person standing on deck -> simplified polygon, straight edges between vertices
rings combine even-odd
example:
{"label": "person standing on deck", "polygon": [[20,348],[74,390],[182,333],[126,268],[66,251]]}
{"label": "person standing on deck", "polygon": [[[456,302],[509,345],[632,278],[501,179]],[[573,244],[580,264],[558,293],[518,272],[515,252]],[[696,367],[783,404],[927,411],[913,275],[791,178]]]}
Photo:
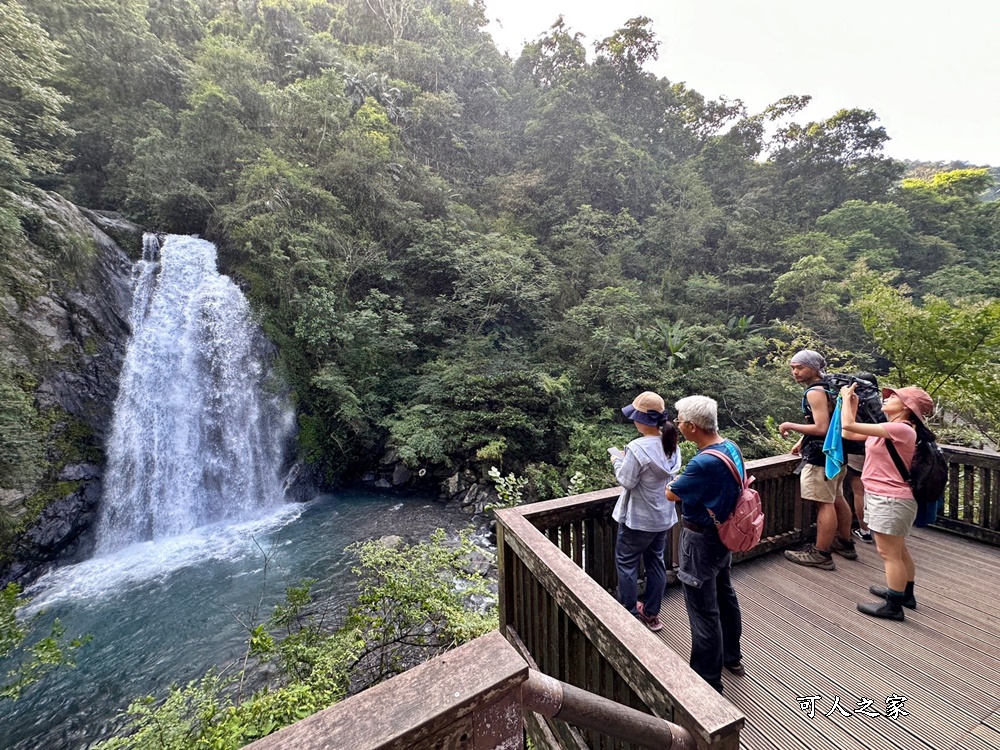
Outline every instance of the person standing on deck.
{"label": "person standing on deck", "polygon": [[741,649],[742,619],[738,599],[731,581],[732,552],[721,542],[710,509],[719,523],[724,522],[733,512],[740,489],[727,464],[717,456],[705,453],[705,449],[726,451],[742,474],[745,468],[740,450],[736,445],[718,434],[718,403],[709,397],[697,395],[676,401],[677,427],[683,437],[695,443],[699,452],[687,463],[684,473],[667,487],[667,499],[682,503],[682,511],[678,577],[682,583],[691,631],[690,667],[720,693],[724,690],[721,677],[723,666],[737,676],[745,674]]}
{"label": "person standing on deck", "polygon": [[916,609],[916,601],[914,593],[915,565],[906,546],[906,538],[916,518],[918,507],[909,483],[901,475],[887,448],[887,441],[891,442],[904,465],[909,466],[916,451],[917,429],[934,408],[933,400],[924,390],[917,387],[906,387],[898,389],[883,388],[883,410],[889,421],[885,423],[867,424],[855,421],[858,401],[855,384],[843,388],[842,432],[845,439],[865,439],[866,451],[862,478],[865,489],[865,518],[874,536],[876,548],[884,563],[886,587],[871,585],[870,592],[886,600],[873,603],[858,603],[857,610],[872,616],[897,620],[905,619],[902,607]]}
{"label": "person standing on deck", "polygon": [[[615,552],[618,581],[618,597],[623,606],[655,633],[663,628],[659,614],[666,583],[666,567],[664,556],[669,531],[678,521],[673,503],[666,502],[665,487],[680,472],[681,460],[676,426],[669,420],[662,397],[652,391],[640,393],[631,404],[622,408],[623,414],[633,422],[640,436],[627,445],[624,453],[615,448],[609,449],[616,479],[624,488],[611,515],[618,524],[618,534]],[[646,583],[643,601],[638,601],[637,586],[640,561],[645,565]]]}
{"label": "person standing on deck", "polygon": [[835,552],[848,559],[858,559],[851,533],[852,512],[843,494],[843,484],[846,473],[846,466],[835,478],[827,479],[825,472],[826,457],[823,452],[823,446],[833,412],[829,390],[829,383],[824,379],[825,359],[816,351],[805,349],[795,354],[789,362],[794,380],[805,387],[802,405],[805,423],[782,422],[779,427],[780,435],[785,436],[790,432],[797,432],[802,435],[790,452],[803,458],[800,477],[801,498],[815,502],[817,509],[817,529],[816,542],[799,551],[785,551],[785,557],[796,564],[834,570],[836,566],[830,552]]}

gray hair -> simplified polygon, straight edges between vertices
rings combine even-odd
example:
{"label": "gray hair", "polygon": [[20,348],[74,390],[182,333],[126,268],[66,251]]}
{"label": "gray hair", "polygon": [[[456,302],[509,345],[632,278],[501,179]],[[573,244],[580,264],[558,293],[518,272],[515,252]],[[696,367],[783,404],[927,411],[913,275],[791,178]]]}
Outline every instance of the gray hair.
{"label": "gray hair", "polygon": [[714,399],[701,395],[693,395],[681,399],[674,404],[678,420],[688,421],[707,432],[718,432],[718,404]]}

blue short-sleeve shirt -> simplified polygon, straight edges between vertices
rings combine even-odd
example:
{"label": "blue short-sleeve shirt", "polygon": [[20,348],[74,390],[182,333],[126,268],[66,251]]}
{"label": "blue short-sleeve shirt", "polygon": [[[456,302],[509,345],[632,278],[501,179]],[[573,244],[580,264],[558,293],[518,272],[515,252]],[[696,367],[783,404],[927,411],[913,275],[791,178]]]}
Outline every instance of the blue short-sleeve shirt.
{"label": "blue short-sleeve shirt", "polygon": [[[740,488],[726,463],[717,457],[705,454],[703,449],[688,462],[682,475],[671,483],[670,490],[682,500],[682,518],[699,526],[710,526],[713,522],[706,509],[711,509],[719,522],[725,521],[734,509]],[[705,449],[723,450],[731,457],[741,474],[746,471],[737,446],[728,439],[721,443],[709,446]]]}

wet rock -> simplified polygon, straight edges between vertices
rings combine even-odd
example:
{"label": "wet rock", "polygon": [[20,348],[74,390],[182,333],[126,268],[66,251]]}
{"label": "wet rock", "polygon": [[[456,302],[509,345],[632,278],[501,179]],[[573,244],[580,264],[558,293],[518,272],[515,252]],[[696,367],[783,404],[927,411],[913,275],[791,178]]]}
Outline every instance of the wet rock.
{"label": "wet rock", "polygon": [[484,513],[486,506],[496,503],[498,499],[495,489],[489,486],[477,484],[473,484],[457,502],[462,512],[471,515],[480,515]]}
{"label": "wet rock", "polygon": [[397,487],[407,483],[412,479],[413,473],[404,465],[400,463],[396,464],[391,477],[391,485]]}
{"label": "wet rock", "polygon": [[290,502],[308,502],[315,497],[320,483],[313,470],[302,461],[295,461],[285,472],[283,483],[283,498]]}
{"label": "wet rock", "polygon": [[[129,330],[128,318],[132,300],[131,261],[116,243],[75,206],[57,194],[38,191],[29,196],[7,194],[21,206],[28,243],[23,243],[16,273],[18,293],[0,300],[7,315],[0,323],[0,355],[38,380],[33,396],[40,411],[54,413],[50,436],[58,445],[48,456],[58,470],[57,482],[82,482],[78,490],[50,503],[8,552],[15,564],[0,567],[0,579],[26,581],[39,575],[57,559],[64,560],[79,554],[100,498],[103,445],[110,426]],[[26,497],[49,491],[47,486],[20,487]],[[23,512],[23,500],[14,511]]]}
{"label": "wet rock", "polygon": [[449,477],[442,485],[442,494],[449,499],[458,495],[461,490],[460,476],[457,472]]}
{"label": "wet rock", "polygon": [[103,469],[93,464],[85,463],[68,465],[63,468],[58,476],[58,481],[78,481],[95,479],[103,476]]}
{"label": "wet rock", "polygon": [[133,259],[138,260],[141,256],[142,248],[143,228],[129,221],[117,212],[96,210],[81,208],[81,212],[102,231],[110,237]]}
{"label": "wet rock", "polygon": [[80,487],[70,494],[48,505],[43,511],[37,522],[19,541],[13,552],[16,561],[0,577],[0,587],[14,580],[23,586],[29,584],[54,567],[56,561],[75,562],[91,556],[94,547],[92,529],[98,510],[98,506],[102,491],[102,484],[99,478],[81,483]]}

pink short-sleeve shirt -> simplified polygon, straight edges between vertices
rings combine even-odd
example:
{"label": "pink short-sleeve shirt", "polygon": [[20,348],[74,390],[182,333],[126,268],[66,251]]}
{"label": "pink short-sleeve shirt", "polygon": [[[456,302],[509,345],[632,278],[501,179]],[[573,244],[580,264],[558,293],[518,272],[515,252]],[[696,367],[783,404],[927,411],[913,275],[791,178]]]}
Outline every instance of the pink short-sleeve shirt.
{"label": "pink short-sleeve shirt", "polygon": [[[862,477],[865,492],[901,499],[913,499],[912,491],[908,483],[901,476],[886,447],[884,438],[869,436],[865,442],[866,453]],[[912,462],[916,446],[916,432],[909,424],[902,422],[894,422],[881,425],[886,429],[893,444],[905,465],[909,467]]]}

